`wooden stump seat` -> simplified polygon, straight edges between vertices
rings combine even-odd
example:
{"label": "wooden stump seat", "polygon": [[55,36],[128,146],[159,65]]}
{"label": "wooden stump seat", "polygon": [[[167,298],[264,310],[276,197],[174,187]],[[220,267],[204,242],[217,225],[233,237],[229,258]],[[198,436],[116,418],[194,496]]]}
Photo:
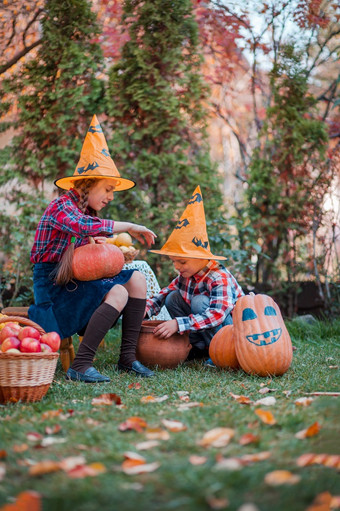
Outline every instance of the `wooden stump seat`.
{"label": "wooden stump seat", "polygon": [[[72,337],[68,337],[61,340],[60,353],[60,360],[64,371],[66,372],[72,363],[74,359],[75,355]],[[8,316],[18,316],[28,318],[28,307],[6,307],[1,310],[1,313]]]}

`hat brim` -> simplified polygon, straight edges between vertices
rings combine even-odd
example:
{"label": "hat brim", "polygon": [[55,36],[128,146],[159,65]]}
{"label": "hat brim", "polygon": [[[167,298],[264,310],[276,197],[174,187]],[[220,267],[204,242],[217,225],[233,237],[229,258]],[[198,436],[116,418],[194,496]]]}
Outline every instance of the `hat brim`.
{"label": "hat brim", "polygon": [[80,176],[73,176],[57,179],[54,183],[57,187],[65,190],[69,190],[74,187],[76,181],[87,179],[106,179],[112,181],[115,187],[113,191],[122,191],[130,189],[136,186],[136,183],[133,181],[125,178],[109,176],[101,175],[84,175]]}
{"label": "hat brim", "polygon": [[185,253],[171,252],[159,250],[149,250],[148,252],[167,256],[178,257],[194,259],[211,260],[227,260],[227,258],[223,256],[217,256],[211,253],[204,254],[190,253]]}

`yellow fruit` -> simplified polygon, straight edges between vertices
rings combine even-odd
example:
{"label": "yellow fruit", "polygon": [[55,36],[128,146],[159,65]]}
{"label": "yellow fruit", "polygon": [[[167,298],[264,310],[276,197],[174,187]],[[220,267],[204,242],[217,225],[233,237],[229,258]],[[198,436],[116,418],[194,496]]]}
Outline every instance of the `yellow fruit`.
{"label": "yellow fruit", "polygon": [[124,246],[128,247],[132,245],[132,240],[131,236],[127,233],[124,232],[117,235],[117,237],[115,241],[115,244],[118,246]]}
{"label": "yellow fruit", "polygon": [[112,244],[116,244],[115,243],[117,236],[118,235],[114,235],[110,238],[107,238],[106,241],[106,243]]}

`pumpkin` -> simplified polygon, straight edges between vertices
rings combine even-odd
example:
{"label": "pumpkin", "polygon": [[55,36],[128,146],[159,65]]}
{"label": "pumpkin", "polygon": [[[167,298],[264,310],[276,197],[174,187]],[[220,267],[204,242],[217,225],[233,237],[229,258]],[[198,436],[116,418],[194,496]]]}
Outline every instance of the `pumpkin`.
{"label": "pumpkin", "polygon": [[236,354],[241,367],[245,372],[262,376],[275,375],[281,375],[287,371],[291,364],[293,351],[290,337],[283,320],[279,307],[270,296],[259,294],[251,294],[239,298],[233,311],[233,321],[235,330],[236,344]]}
{"label": "pumpkin", "polygon": [[234,329],[233,325],[226,325],[219,330],[214,336],[211,341],[209,348],[209,355],[212,360],[217,367],[224,368],[228,368],[235,369],[239,368],[239,363],[237,359],[235,345]]}
{"label": "pumpkin", "polygon": [[117,247],[113,245],[104,243],[104,244],[89,243],[75,249],[73,258],[72,267],[73,275],[77,280],[85,281],[96,280],[102,278],[114,277],[116,275],[121,271],[125,262],[124,256],[121,250]]}

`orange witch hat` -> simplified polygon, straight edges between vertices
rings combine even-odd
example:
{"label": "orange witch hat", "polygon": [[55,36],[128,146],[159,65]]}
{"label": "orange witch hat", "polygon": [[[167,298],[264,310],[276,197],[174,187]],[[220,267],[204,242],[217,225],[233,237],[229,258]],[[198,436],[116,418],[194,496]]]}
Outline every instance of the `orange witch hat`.
{"label": "orange witch hat", "polygon": [[73,176],[61,178],[55,181],[55,185],[60,188],[68,190],[72,188],[75,182],[84,179],[92,178],[101,179],[111,179],[115,187],[115,191],[120,191],[129,189],[135,186],[135,182],[121,177],[109,152],[105,137],[96,115],[94,115],[84,141],[81,152],[80,158]]}
{"label": "orange witch hat", "polygon": [[186,208],[180,219],[169,238],[160,250],[150,250],[149,252],[168,256],[199,259],[203,259],[226,260],[226,257],[221,256],[217,256],[211,253],[206,227],[205,215],[202,194],[198,185],[190,199]]}

